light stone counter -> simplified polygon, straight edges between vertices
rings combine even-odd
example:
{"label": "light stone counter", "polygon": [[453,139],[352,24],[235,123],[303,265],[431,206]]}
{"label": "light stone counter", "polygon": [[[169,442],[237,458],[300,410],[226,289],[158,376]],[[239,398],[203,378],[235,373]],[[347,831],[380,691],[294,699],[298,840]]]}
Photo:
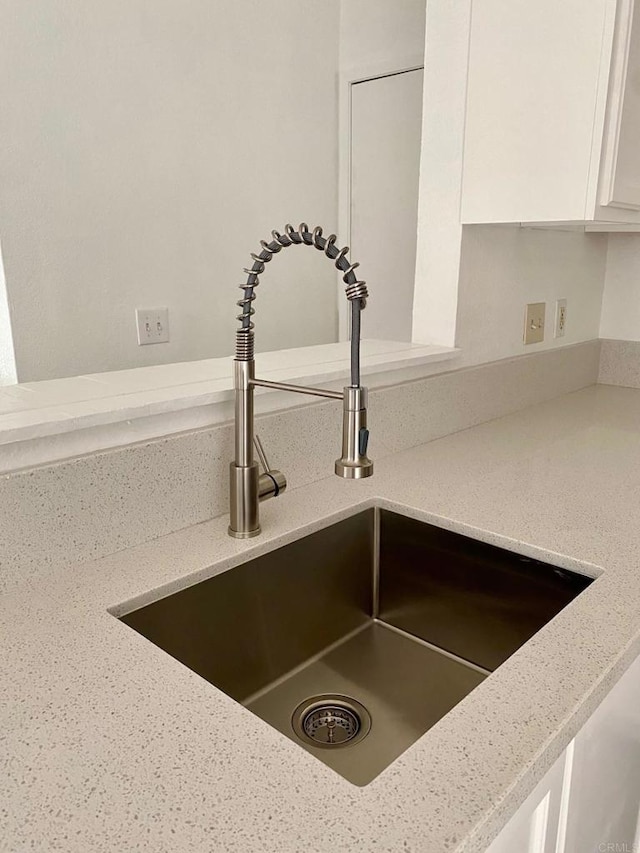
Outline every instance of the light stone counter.
{"label": "light stone counter", "polygon": [[[262,506],[264,535],[242,543],[228,538],[223,517],[94,562],[69,567],[3,598],[0,616],[3,648],[0,735],[0,850],[78,853],[217,851],[285,853],[359,851],[430,853],[483,850],[640,650],[640,391],[597,386],[383,459],[371,480],[353,484],[331,477]],[[107,610],[134,599],[145,601],[209,576],[375,503],[599,578],[590,587],[375,780],[363,789],[355,787],[115,618]]]}

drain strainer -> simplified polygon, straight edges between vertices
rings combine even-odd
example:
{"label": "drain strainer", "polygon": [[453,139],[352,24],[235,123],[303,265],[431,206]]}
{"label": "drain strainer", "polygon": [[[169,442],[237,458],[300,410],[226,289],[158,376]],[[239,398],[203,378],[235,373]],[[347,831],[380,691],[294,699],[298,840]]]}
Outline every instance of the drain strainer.
{"label": "drain strainer", "polygon": [[316,747],[333,748],[355,744],[364,738],[371,728],[371,718],[365,707],[354,699],[341,695],[327,694],[308,698],[295,709],[292,718],[293,729],[301,740]]}

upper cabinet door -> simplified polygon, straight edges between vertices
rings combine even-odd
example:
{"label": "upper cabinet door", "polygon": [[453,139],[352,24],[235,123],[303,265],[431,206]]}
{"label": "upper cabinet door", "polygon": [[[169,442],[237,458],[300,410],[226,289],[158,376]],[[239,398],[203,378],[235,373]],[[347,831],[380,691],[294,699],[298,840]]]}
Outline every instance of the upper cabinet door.
{"label": "upper cabinet door", "polygon": [[468,53],[461,208],[461,223],[530,223],[562,227],[573,223],[591,230],[640,230],[640,0],[469,0],[472,10]]}
{"label": "upper cabinet door", "polygon": [[634,0],[621,0],[618,11],[617,42],[613,65],[609,108],[608,137],[606,141],[603,167],[601,205],[640,211],[640,4]]}
{"label": "upper cabinet door", "polygon": [[609,0],[473,0],[468,68],[462,211],[463,223],[571,220],[584,219],[588,184],[593,166],[594,119],[600,98],[606,101],[606,84],[603,89],[601,61],[610,5]]}

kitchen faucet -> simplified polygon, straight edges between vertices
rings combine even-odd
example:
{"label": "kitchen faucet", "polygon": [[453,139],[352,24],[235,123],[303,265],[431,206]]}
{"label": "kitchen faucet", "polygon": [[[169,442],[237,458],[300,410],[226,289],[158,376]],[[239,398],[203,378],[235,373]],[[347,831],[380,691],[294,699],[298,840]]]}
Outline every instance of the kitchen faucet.
{"label": "kitchen faucet", "polygon": [[[367,427],[367,389],[360,385],[360,330],[361,310],[365,307],[368,294],[365,281],[358,281],[354,271],[360,264],[347,260],[348,246],[338,250],[335,244],[337,236],[323,237],[323,229],[317,225],[311,232],[306,223],[301,223],[297,230],[287,223],[284,235],[272,230],[272,242],[260,241],[261,252],[251,254],[253,261],[251,268],[244,268],[248,280],[239,286],[243,291],[243,298],[236,303],[243,310],[237,317],[241,325],[236,334],[236,352],[234,362],[235,413],[235,459],[230,466],[230,516],[229,535],[238,538],[248,538],[260,534],[259,502],[279,495],[286,487],[286,479],[282,473],[270,468],[260,441],[254,433],[254,388],[257,386],[343,400],[342,456],[335,461],[335,474],[347,479],[359,479],[373,475],[373,462],[366,456],[369,434]],[[351,306],[351,383],[340,392],[264,380],[255,378],[253,303],[259,278],[274,255],[292,245],[313,246],[331,260],[342,274],[346,296]],[[265,472],[259,473],[258,463],[254,461],[254,443]]]}

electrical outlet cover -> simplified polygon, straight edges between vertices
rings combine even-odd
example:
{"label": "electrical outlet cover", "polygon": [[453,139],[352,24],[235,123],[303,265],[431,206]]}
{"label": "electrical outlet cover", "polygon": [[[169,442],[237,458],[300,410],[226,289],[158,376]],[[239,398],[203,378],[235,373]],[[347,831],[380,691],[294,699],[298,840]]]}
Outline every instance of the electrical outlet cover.
{"label": "electrical outlet cover", "polygon": [[567,311],[567,299],[560,299],[556,301],[555,328],[555,338],[559,338],[564,336],[566,331]]}

